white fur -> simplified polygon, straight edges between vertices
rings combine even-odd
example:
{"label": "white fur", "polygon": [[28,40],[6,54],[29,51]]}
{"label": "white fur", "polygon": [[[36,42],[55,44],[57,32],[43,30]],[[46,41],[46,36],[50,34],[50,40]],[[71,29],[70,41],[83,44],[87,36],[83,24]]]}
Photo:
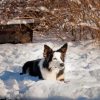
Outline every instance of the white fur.
{"label": "white fur", "polygon": [[63,63],[63,61],[61,59],[61,53],[59,52],[54,52],[53,60],[55,57],[56,59],[59,63]]}
{"label": "white fur", "polygon": [[45,59],[41,59],[41,61],[39,63],[40,70],[43,78],[46,80],[56,80],[56,76],[59,71],[57,70],[59,69],[54,68],[56,69],[49,71],[45,68],[43,68],[43,63]]}

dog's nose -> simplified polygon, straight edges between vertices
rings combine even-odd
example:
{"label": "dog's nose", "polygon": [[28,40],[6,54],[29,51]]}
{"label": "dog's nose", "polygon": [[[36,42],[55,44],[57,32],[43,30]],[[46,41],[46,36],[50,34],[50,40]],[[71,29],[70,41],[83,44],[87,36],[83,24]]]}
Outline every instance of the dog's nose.
{"label": "dog's nose", "polygon": [[64,63],[60,63],[60,66],[63,67],[64,65]]}

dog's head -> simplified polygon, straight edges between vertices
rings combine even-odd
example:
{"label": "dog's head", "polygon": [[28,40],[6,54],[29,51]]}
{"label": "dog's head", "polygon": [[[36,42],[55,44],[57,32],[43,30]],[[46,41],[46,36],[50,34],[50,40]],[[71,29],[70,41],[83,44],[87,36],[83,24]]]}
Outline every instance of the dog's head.
{"label": "dog's head", "polygon": [[50,66],[48,67],[55,67],[53,66],[57,67],[55,66],[59,67],[63,67],[64,65],[65,56],[67,49],[68,45],[66,42],[62,47],[57,50],[55,50],[55,51],[48,46],[46,45],[44,45],[44,51],[43,55],[45,59],[49,64],[50,62]]}

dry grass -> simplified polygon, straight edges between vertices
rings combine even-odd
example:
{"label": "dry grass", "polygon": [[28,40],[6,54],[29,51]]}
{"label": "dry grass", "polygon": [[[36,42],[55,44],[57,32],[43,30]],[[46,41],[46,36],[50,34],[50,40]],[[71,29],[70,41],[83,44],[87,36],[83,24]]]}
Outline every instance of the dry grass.
{"label": "dry grass", "polygon": [[[100,0],[30,0],[29,2],[25,2],[25,0],[22,4],[16,0],[14,1],[11,0],[9,4],[9,2],[5,4],[5,8],[6,7],[2,12],[2,17],[4,14],[4,20],[6,20],[6,21],[13,18],[30,18],[35,19],[33,30],[33,31],[44,32],[46,33],[47,32],[50,30],[52,31],[52,29],[58,30],[58,29],[63,33],[64,33],[67,38],[68,33],[67,35],[68,32],[71,38],[72,35],[73,39],[74,40],[78,40],[87,39],[87,34],[90,34],[90,38],[91,36],[93,40],[94,38],[96,43],[100,43],[100,20],[99,16],[100,10]],[[57,37],[62,38],[63,41],[63,39],[61,34],[57,34]],[[81,23],[85,23],[84,26],[82,25],[81,24]],[[16,12],[13,11],[16,10]],[[19,8],[18,6],[19,3]],[[88,25],[85,25],[86,24]],[[56,31],[55,32],[56,34]]]}

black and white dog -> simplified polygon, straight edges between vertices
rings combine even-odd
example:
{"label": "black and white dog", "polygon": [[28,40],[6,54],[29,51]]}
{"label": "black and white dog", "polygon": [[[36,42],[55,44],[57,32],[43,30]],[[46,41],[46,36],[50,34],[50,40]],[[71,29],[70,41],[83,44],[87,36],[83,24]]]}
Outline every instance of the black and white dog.
{"label": "black and white dog", "polygon": [[42,59],[32,60],[34,61],[29,61],[25,63],[22,69],[22,73],[20,73],[20,75],[28,73],[29,75],[33,76],[37,76],[41,79],[48,80],[58,80],[63,81],[64,79],[64,62],[65,56],[67,49],[68,46],[67,43],[65,44],[59,49],[55,51],[52,50],[49,46],[45,45],[44,46],[43,58]]}

